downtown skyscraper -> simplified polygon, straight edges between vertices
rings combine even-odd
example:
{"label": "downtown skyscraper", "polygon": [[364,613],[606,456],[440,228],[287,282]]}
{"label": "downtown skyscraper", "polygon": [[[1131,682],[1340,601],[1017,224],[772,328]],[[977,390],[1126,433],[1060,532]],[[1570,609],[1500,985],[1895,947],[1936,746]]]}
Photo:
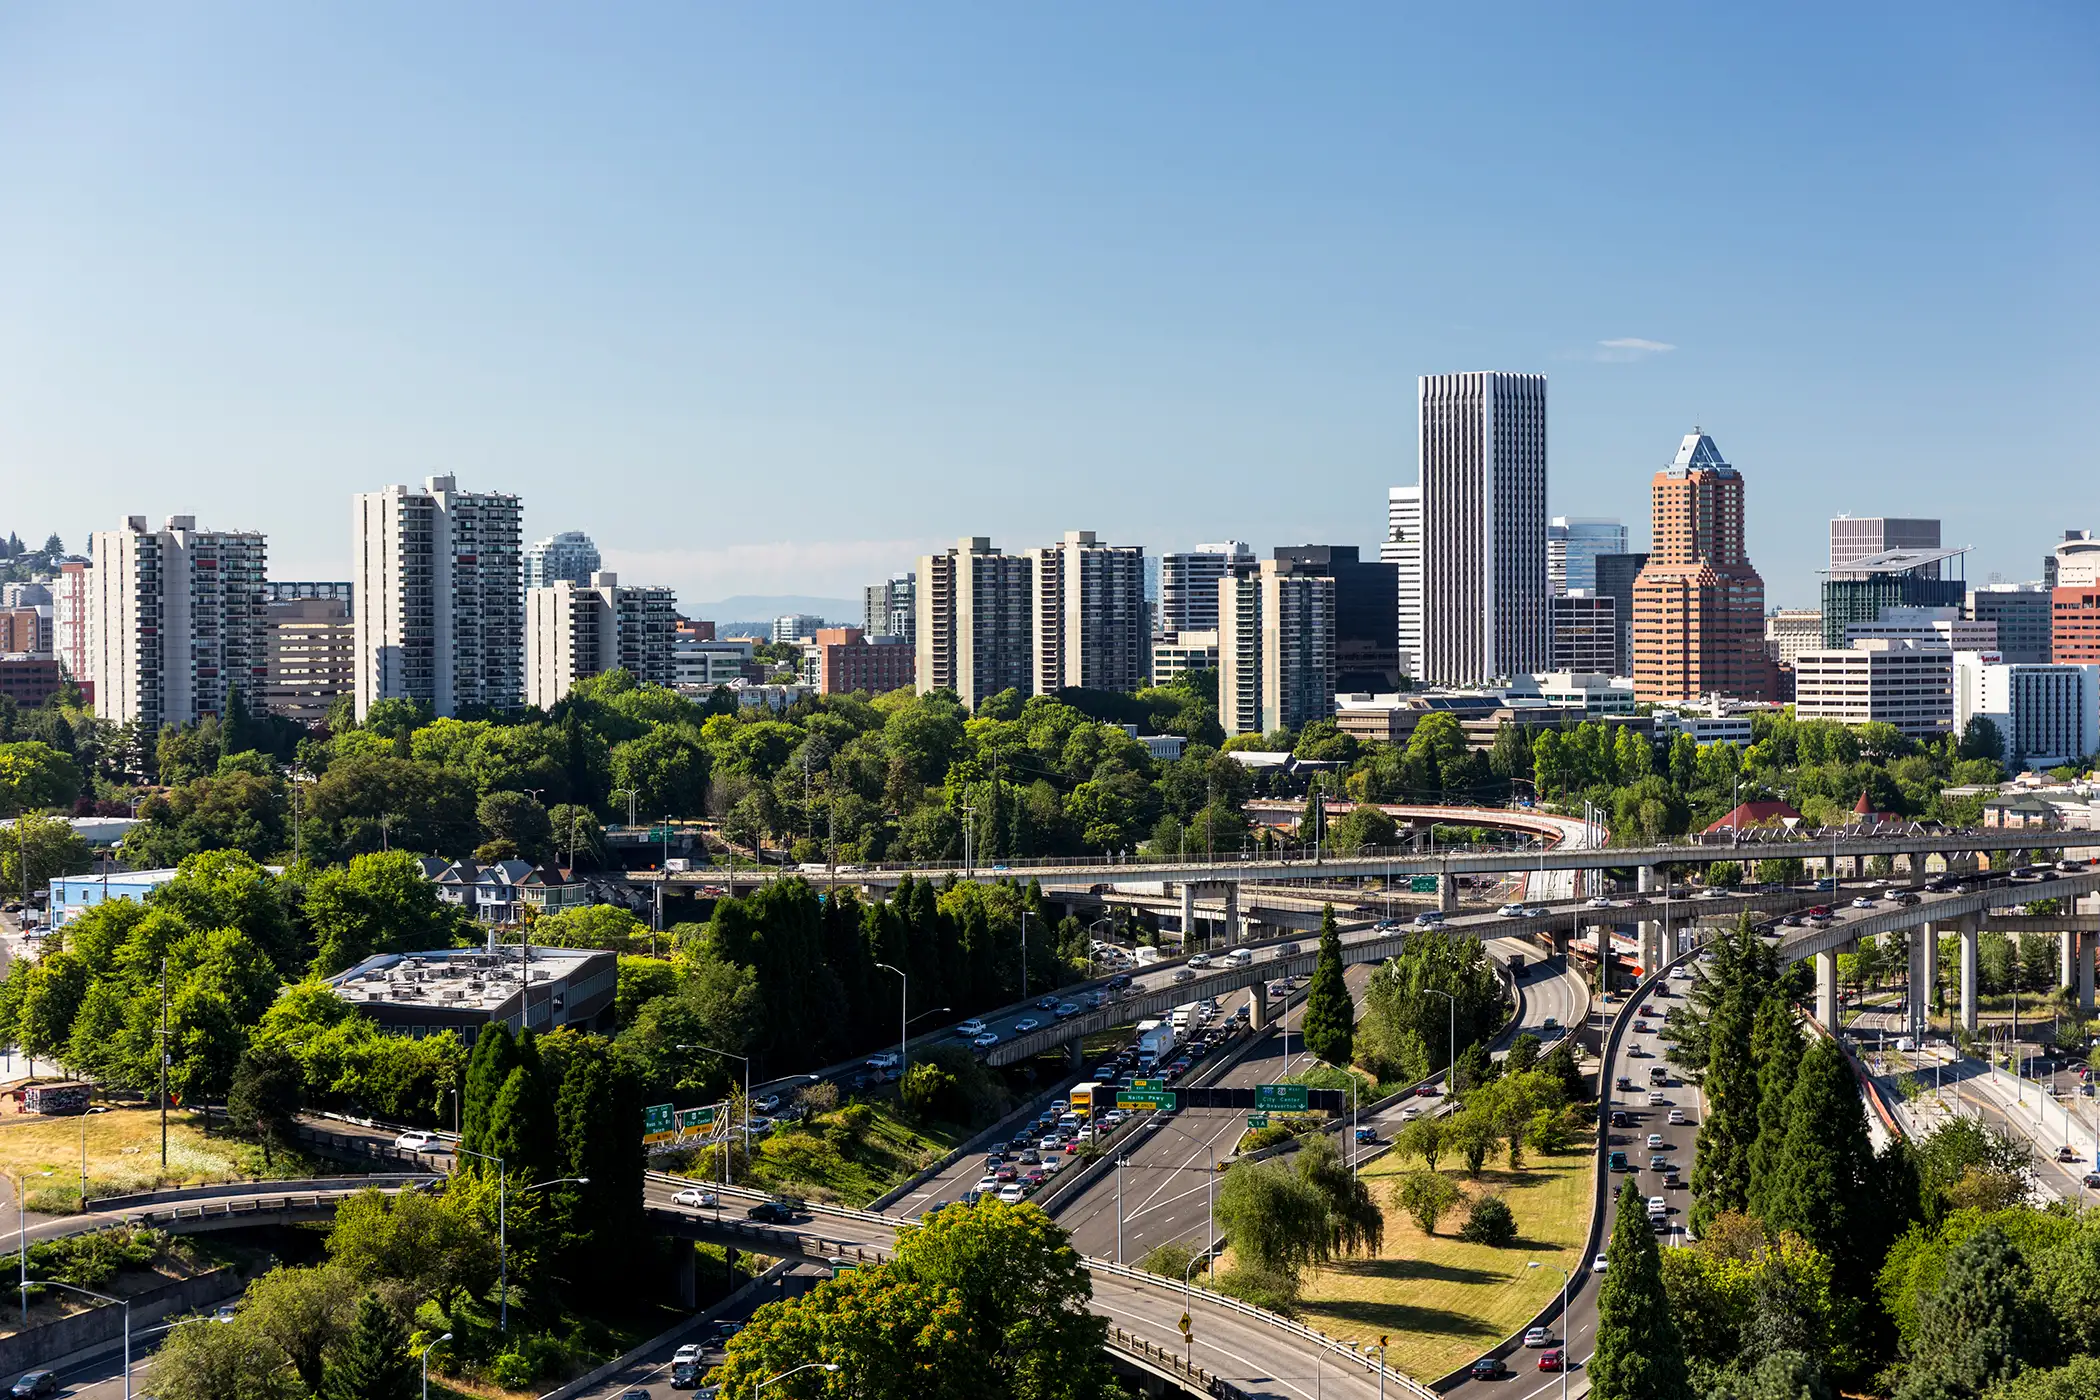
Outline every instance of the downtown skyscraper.
{"label": "downtown skyscraper", "polygon": [[1634,589],[1634,683],[1638,701],[1693,701],[1715,693],[1747,699],[1766,699],[1772,681],[1764,641],[1764,587],[1745,550],[1745,486],[1739,472],[1722,458],[1712,438],[1696,427],[1682,439],[1672,463],[1652,479],[1652,545]]}
{"label": "downtown skyscraper", "polygon": [[[1547,517],[1546,378],[1537,374],[1475,372],[1421,377],[1419,384],[1420,511],[1422,537],[1420,604],[1421,657],[1415,678],[1433,684],[1464,684],[1545,671],[1550,664],[1550,610],[1546,563]],[[1412,619],[1401,621],[1401,632],[1412,633]]]}

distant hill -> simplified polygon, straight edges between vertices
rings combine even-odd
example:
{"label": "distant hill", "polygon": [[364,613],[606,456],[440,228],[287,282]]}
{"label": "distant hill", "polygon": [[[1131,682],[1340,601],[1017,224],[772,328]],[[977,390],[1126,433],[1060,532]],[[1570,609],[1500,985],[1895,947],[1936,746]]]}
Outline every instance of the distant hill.
{"label": "distant hill", "polygon": [[797,595],[762,596],[742,595],[717,601],[688,606],[683,609],[686,615],[717,622],[718,626],[764,624],[769,631],[773,618],[790,614],[814,614],[833,624],[857,626],[862,623],[862,606],[858,601]]}

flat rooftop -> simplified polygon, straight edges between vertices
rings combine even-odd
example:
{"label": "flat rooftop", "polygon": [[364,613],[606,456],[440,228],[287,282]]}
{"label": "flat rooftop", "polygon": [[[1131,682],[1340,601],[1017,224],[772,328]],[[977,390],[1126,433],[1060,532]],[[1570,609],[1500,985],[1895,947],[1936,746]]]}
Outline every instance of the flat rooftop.
{"label": "flat rooftop", "polygon": [[595,961],[615,956],[602,950],[530,946],[521,951],[518,945],[496,945],[492,953],[486,946],[376,955],[326,980],[352,1004],[377,1002],[469,1012],[495,1013],[516,997],[527,976],[534,987],[566,982]]}

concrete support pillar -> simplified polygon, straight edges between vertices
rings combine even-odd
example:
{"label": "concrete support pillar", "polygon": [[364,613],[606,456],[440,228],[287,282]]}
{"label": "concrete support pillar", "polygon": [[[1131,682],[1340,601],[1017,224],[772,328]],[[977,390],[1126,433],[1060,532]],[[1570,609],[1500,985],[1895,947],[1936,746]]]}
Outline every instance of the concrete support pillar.
{"label": "concrete support pillar", "polygon": [[2066,931],[2059,934],[2059,986],[2066,988],[2072,987],[2075,974],[2075,963],[2077,936],[2074,932]]}
{"label": "concrete support pillar", "polygon": [[2100,945],[2100,936],[2090,933],[2077,934],[2077,947],[2076,951],[2078,1003],[2081,1014],[2090,1017],[2095,1009],[2095,965],[2096,945]]}
{"label": "concrete support pillar", "polygon": [[1815,954],[1815,976],[1816,1016],[1824,1027],[1834,1035],[1838,1031],[1839,995],[1837,968],[1837,949]]}
{"label": "concrete support pillar", "polygon": [[1181,925],[1183,951],[1185,955],[1195,950],[1196,904],[1196,886],[1189,882],[1183,882],[1180,887]]}
{"label": "concrete support pillar", "polygon": [[[1610,956],[1612,950],[1610,925],[1604,921],[1593,926],[1592,932],[1594,953],[1600,969],[1608,969]],[[1600,982],[1600,986],[1606,990],[1610,990],[1608,982]]]}
{"label": "concrete support pillar", "polygon": [[1256,1033],[1265,1032],[1269,1025],[1269,1014],[1266,993],[1266,979],[1256,981],[1251,988],[1250,1028]]}
{"label": "concrete support pillar", "polygon": [[1981,928],[1978,915],[1970,914],[1962,917],[1959,928],[1960,946],[1960,1023],[1964,1029],[1974,1032],[1978,1025],[1977,999],[1978,989],[1978,936]]}
{"label": "concrete support pillar", "polygon": [[1439,908],[1447,914],[1456,913],[1459,909],[1459,894],[1456,876],[1447,872],[1439,878]]}
{"label": "concrete support pillar", "polygon": [[1236,880],[1224,884],[1224,933],[1229,944],[1237,945],[1246,941],[1240,920],[1240,887]]}
{"label": "concrete support pillar", "polygon": [[[1652,975],[1668,959],[1669,951],[1663,947],[1663,927],[1660,921],[1645,916],[1637,924],[1637,938],[1644,975]],[[1656,872],[1653,866],[1642,866],[1637,868],[1637,890],[1645,895],[1656,887]]]}
{"label": "concrete support pillar", "polygon": [[1083,1071],[1085,1066],[1083,1042],[1081,1038],[1076,1037],[1069,1042],[1067,1054],[1069,1067],[1076,1072]]}
{"label": "concrete support pillar", "polygon": [[698,1252],[691,1244],[686,1244],[675,1254],[671,1282],[672,1292],[676,1306],[689,1310],[696,1308],[698,1291],[697,1270]]}
{"label": "concrete support pillar", "polygon": [[1938,929],[1932,923],[1924,923],[1913,931],[1911,974],[1915,983],[1912,993],[1913,1004],[1923,1008],[1918,1019],[1922,1031],[1929,1031],[1933,992],[1937,985]]}

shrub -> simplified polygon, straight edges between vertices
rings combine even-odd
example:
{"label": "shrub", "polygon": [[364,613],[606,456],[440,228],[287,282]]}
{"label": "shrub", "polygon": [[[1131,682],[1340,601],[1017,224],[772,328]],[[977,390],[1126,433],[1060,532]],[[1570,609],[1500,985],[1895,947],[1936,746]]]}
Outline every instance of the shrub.
{"label": "shrub", "polygon": [[1517,1238],[1517,1226],[1510,1208],[1499,1196],[1485,1195],[1475,1200],[1459,1233],[1459,1238],[1465,1242],[1499,1246],[1509,1244]]}
{"label": "shrub", "polygon": [[1251,1305],[1287,1316],[1296,1316],[1299,1305],[1298,1282],[1293,1274],[1280,1270],[1265,1269],[1258,1266],[1240,1265],[1213,1280],[1212,1286],[1216,1291],[1239,1299]]}
{"label": "shrub", "polygon": [[1183,1278],[1190,1268],[1196,1253],[1184,1243],[1170,1242],[1155,1247],[1139,1261],[1139,1267],[1146,1271],[1177,1280]]}
{"label": "shrub", "polygon": [[1408,1173],[1401,1181],[1396,1194],[1399,1205],[1425,1233],[1433,1234],[1441,1216],[1459,1202],[1460,1194],[1456,1187],[1440,1173],[1425,1170]]}

